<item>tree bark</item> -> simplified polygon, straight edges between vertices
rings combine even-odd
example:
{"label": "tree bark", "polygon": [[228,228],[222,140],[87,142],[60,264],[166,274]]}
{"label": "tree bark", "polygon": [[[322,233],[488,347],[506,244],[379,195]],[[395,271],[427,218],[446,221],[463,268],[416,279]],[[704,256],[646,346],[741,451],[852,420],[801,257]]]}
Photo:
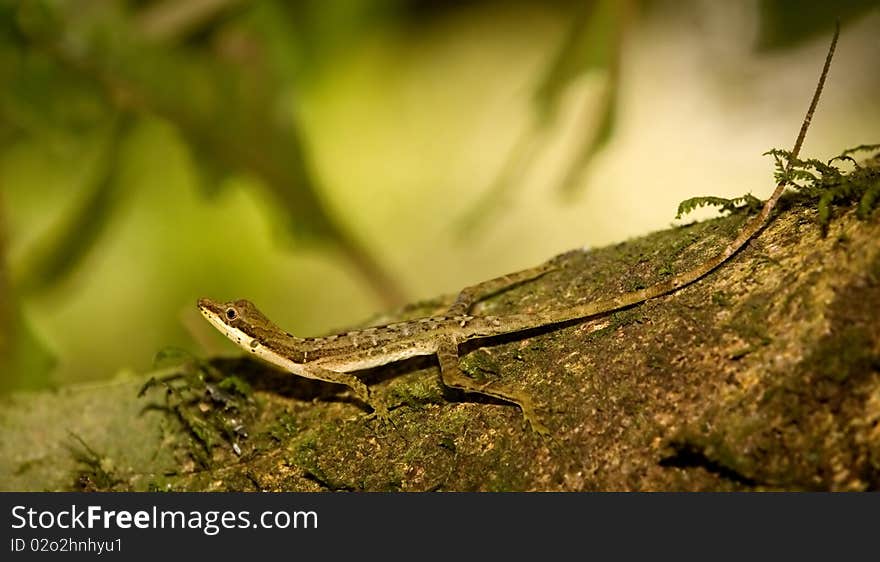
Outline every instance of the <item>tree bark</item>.
{"label": "tree bark", "polygon": [[[151,375],[10,397],[0,402],[0,488],[7,490],[740,490],[752,489],[880,490],[880,224],[876,216],[860,222],[852,210],[840,211],[824,236],[811,206],[790,197],[773,221],[737,255],[708,276],[672,294],[614,313],[567,325],[465,344],[461,367],[472,377],[501,382],[527,392],[541,405],[552,436],[544,439],[530,430],[514,406],[442,389],[435,359],[412,360],[367,371],[364,378],[393,405],[390,425],[381,423],[339,387],[276,372],[247,359],[184,363],[187,376],[154,386],[140,398],[137,391]],[[740,214],[660,232],[610,247],[562,256],[560,269],[480,303],[476,313],[497,314],[542,311],[634,290],[695,266],[725,246],[746,220]],[[377,319],[382,322],[439,312],[453,299],[447,296]]]}

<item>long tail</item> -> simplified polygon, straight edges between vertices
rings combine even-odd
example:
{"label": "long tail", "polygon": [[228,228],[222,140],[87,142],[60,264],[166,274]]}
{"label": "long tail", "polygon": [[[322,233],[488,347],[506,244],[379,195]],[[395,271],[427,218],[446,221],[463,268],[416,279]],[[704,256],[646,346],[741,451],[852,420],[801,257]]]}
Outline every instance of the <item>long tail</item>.
{"label": "long tail", "polygon": [[[505,332],[529,329],[550,324],[557,324],[615,311],[673,292],[700,279],[721,265],[737,252],[770,221],[771,214],[787,185],[787,180],[783,178],[758,214],[749,220],[735,239],[731,242],[718,254],[690,270],[678,274],[669,279],[646,288],[617,296],[572,307],[562,314],[558,311],[526,315],[514,315],[504,318]],[[817,105],[827,77],[839,35],[839,22],[836,27],[820,78],[795,143],[786,171],[790,171],[791,163],[797,158]]]}

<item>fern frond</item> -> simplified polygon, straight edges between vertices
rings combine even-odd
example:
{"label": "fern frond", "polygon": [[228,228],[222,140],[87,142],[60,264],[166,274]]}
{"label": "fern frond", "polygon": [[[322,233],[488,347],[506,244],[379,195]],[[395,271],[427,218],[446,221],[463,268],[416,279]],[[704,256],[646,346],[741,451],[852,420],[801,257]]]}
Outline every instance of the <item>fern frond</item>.
{"label": "fern frond", "polygon": [[865,219],[873,210],[880,197],[880,174],[876,174],[873,182],[864,192],[859,202],[857,209],[857,216],[861,219]]}
{"label": "fern frond", "polygon": [[854,153],[872,151],[880,151],[880,144],[863,144],[858,146],[848,149],[842,152],[840,156],[847,156]]}
{"label": "fern frond", "polygon": [[[787,186],[816,202],[818,221],[824,232],[830,222],[835,205],[857,202],[857,216],[861,219],[867,218],[880,202],[880,152],[874,156],[875,160],[860,164],[851,155],[861,152],[880,151],[880,144],[865,144],[845,150],[827,162],[813,158],[801,159],[794,157],[792,152],[784,149],[771,149],[763,154],[774,157],[774,176],[778,182],[785,182]],[[699,207],[710,206],[720,207],[720,212],[733,212],[744,209],[750,212],[759,208],[762,204],[760,200],[749,194],[741,197],[731,199],[709,196],[691,198],[680,202],[676,216],[677,220]],[[850,172],[835,166],[837,162],[849,162],[854,166]]]}
{"label": "fern frond", "polygon": [[[775,161],[775,175],[778,181],[786,181],[792,188],[817,201],[818,221],[823,230],[826,230],[832,215],[833,207],[837,204],[858,202],[857,213],[860,218],[866,218],[875,207],[880,199],[880,168],[870,165],[862,166],[850,155],[862,152],[880,150],[880,145],[876,144],[869,145],[865,144],[844,151],[827,162],[812,158],[803,160],[792,157],[790,152],[778,149],[768,150],[765,154],[773,157]],[[853,163],[853,170],[848,172],[835,165],[836,161]]]}
{"label": "fern frond", "polygon": [[678,207],[676,219],[680,219],[684,215],[688,214],[698,208],[706,206],[715,206],[720,207],[720,212],[735,212],[739,210],[745,209],[751,212],[761,207],[762,201],[750,194],[731,199],[713,196],[704,196],[687,199],[681,202]]}

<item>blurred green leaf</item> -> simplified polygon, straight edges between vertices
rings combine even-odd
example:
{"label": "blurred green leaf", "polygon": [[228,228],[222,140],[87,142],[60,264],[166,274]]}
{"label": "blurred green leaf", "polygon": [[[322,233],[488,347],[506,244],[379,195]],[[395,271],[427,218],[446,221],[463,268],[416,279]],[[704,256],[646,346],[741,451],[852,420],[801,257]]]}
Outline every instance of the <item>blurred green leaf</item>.
{"label": "blurred green leaf", "polygon": [[154,369],[160,369],[168,367],[175,367],[190,362],[195,361],[195,357],[189,351],[175,347],[165,347],[157,352],[153,359],[153,365]]}
{"label": "blurred green leaf", "polygon": [[55,357],[37,336],[28,322],[15,298],[14,293],[7,291],[3,298],[8,299],[5,303],[0,303],[0,307],[6,308],[6,320],[0,327],[0,393],[23,389],[36,389],[49,387],[49,376],[56,363]]}
{"label": "blurred green leaf", "polygon": [[169,49],[121,38],[109,49],[92,49],[84,58],[74,53],[66,53],[72,63],[105,83],[110,92],[138,110],[157,114],[171,121],[191,146],[197,147],[223,165],[253,173],[262,179],[289,216],[291,230],[301,237],[323,239],[335,237],[338,232],[317,194],[317,187],[307,167],[303,144],[292,115],[283,113],[283,105],[277,97],[277,84],[262,56],[257,37],[246,34],[237,38],[237,50],[232,60],[215,57],[207,52],[185,48]]}
{"label": "blurred green leaf", "polygon": [[535,101],[541,122],[546,123],[555,117],[563,93],[572,82],[592,70],[606,70],[615,58],[618,45],[617,38],[621,14],[621,2],[612,0],[596,0],[591,2],[583,2],[579,4],[565,38],[549,64],[542,79],[535,91]]}
{"label": "blurred green leaf", "polygon": [[[305,146],[288,102],[289,91],[278,74],[279,66],[271,61],[262,36],[248,26],[259,24],[260,18],[248,19],[232,24],[206,45],[163,45],[142,39],[124,11],[109,10],[91,18],[79,18],[76,3],[64,4],[65,13],[61,20],[70,24],[53,38],[41,32],[29,35],[30,27],[21,29],[35,47],[104,91],[105,97],[122,110],[157,115],[171,122],[192,148],[207,181],[216,181],[231,170],[247,172],[260,178],[286,216],[288,229],[299,239],[328,242],[342,253],[387,305],[397,305],[405,300],[397,284],[375,258],[326,209],[309,166]],[[99,211],[103,200],[97,190],[93,202]]]}
{"label": "blurred green leaf", "polygon": [[511,198],[513,189],[550,137],[548,129],[554,124],[564,94],[574,81],[591,71],[604,71],[607,76],[599,109],[601,116],[597,130],[584,129],[581,134],[577,155],[563,175],[559,190],[569,194],[580,185],[577,181],[581,173],[598,151],[607,144],[613,133],[615,124],[621,44],[632,6],[629,0],[597,0],[579,3],[565,37],[554,55],[550,60],[534,93],[535,119],[513,146],[501,170],[483,196],[458,219],[457,226],[459,240],[465,240],[498,213]]}
{"label": "blurred green leaf", "polygon": [[0,78],[5,86],[0,89],[0,119],[6,127],[22,132],[53,148],[76,145],[81,135],[93,128],[105,126],[110,109],[105,102],[102,91],[92,82],[60,65],[45,53],[30,51],[17,51],[4,44],[0,49]]}
{"label": "blurred green leaf", "polygon": [[188,0],[184,2],[177,0],[159,0],[147,4],[136,16],[137,26],[145,38],[166,43],[180,41],[192,36],[202,34],[213,25],[215,21],[231,14],[248,0]]}
{"label": "blurred green leaf", "polygon": [[844,24],[880,7],[880,0],[840,0],[833,2],[813,0],[807,2],[794,0],[761,0],[759,5],[760,17],[760,26],[757,44],[758,49],[766,51],[791,47],[818,35],[831,32],[837,19]]}
{"label": "blurred green leaf", "polygon": [[401,11],[418,3],[411,0],[350,0],[343,2],[328,2],[324,0],[300,0],[293,2],[282,0],[261,0],[259,10],[274,13],[273,21],[278,25],[284,25],[289,31],[276,37],[285,37],[289,41],[288,48],[296,45],[296,49],[288,49],[287,53],[294,52],[300,57],[300,68],[307,73],[322,67],[327,60],[332,60],[336,53],[352,46],[364,31],[373,30],[378,26],[385,25]]}
{"label": "blurred green leaf", "polygon": [[118,189],[116,180],[122,141],[129,127],[130,116],[122,116],[114,126],[108,138],[106,151],[90,189],[86,191],[76,205],[37,242],[29,253],[18,278],[13,281],[16,289],[24,293],[44,291],[58,285],[71,274],[93,247],[112,217]]}
{"label": "blurred green leaf", "polygon": [[560,191],[564,194],[571,194],[582,187],[583,183],[579,181],[582,173],[592,160],[595,155],[609,142],[613,134],[616,121],[619,72],[615,69],[610,70],[603,94],[601,106],[602,114],[597,128],[594,134],[581,137],[576,157],[569,166],[560,183]]}
{"label": "blurred green leaf", "polygon": [[199,180],[198,185],[203,195],[207,197],[212,197],[218,194],[223,186],[224,181],[234,174],[234,170],[232,168],[216,158],[213,153],[200,146],[190,146],[190,154],[195,165]]}
{"label": "blurred green leaf", "polygon": [[503,212],[504,208],[511,202],[513,188],[517,180],[524,176],[532,162],[540,151],[547,135],[547,129],[543,127],[537,127],[525,131],[510,150],[500,171],[491,184],[476,202],[457,218],[455,225],[457,240],[462,243],[470,241],[470,237],[482,227],[487,226],[492,218]]}
{"label": "blurred green leaf", "polygon": [[33,0],[24,2],[3,2],[10,8],[10,12],[14,12],[17,25],[30,37],[46,38],[56,36],[62,27],[59,11],[57,7],[58,3],[48,0]]}
{"label": "blurred green leaf", "polygon": [[595,130],[587,132],[581,136],[576,156],[565,172],[559,185],[560,191],[564,194],[571,194],[584,185],[579,179],[596,154],[607,144],[613,135],[616,123],[622,44],[632,7],[628,1],[608,1],[599,1],[594,14],[591,18],[587,33],[596,36],[597,42],[589,56],[584,54],[580,66],[584,72],[597,67],[605,71],[606,76],[598,111],[601,112],[599,123]]}

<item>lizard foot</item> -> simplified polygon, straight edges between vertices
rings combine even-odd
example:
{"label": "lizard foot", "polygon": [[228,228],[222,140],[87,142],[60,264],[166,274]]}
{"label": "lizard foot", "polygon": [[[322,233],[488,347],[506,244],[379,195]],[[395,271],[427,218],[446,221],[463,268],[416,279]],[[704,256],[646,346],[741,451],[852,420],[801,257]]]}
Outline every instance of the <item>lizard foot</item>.
{"label": "lizard foot", "polygon": [[519,400],[518,404],[522,412],[523,417],[533,431],[543,438],[549,438],[551,435],[551,431],[543,422],[543,416],[539,413],[539,409],[534,406],[530,400]]}
{"label": "lizard foot", "polygon": [[377,398],[372,398],[367,404],[373,409],[372,413],[368,415],[368,418],[373,418],[379,421],[380,425],[385,427],[389,426],[393,428],[394,424],[391,418],[389,410],[383,401]]}

